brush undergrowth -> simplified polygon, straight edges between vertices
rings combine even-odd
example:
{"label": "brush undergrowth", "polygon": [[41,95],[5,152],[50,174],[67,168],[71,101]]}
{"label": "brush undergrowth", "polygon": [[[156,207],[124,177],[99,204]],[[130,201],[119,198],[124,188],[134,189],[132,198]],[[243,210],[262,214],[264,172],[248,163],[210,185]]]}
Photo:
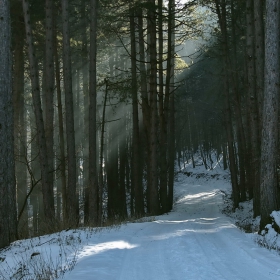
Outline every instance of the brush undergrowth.
{"label": "brush undergrowth", "polygon": [[154,216],[149,217],[136,217],[124,219],[117,219],[107,220],[103,227],[86,227],[75,230],[68,230],[48,235],[36,237],[25,240],[18,240],[11,244],[8,248],[0,250],[0,280],[54,280],[63,277],[66,272],[73,270],[73,269],[77,262],[79,253],[85,244],[82,244],[81,234],[83,234],[85,239],[89,240],[92,235],[104,230],[117,230],[124,224],[136,222],[149,222],[154,221]]}
{"label": "brush undergrowth", "polygon": [[[73,234],[75,233],[65,234],[65,232],[42,237],[44,238],[39,237],[27,240],[16,241],[8,248],[0,251],[0,280],[9,280],[11,279],[16,280],[53,280],[63,276],[68,271],[73,269],[77,261],[77,255],[81,247],[81,239],[79,234]],[[12,251],[14,255],[10,255]]]}

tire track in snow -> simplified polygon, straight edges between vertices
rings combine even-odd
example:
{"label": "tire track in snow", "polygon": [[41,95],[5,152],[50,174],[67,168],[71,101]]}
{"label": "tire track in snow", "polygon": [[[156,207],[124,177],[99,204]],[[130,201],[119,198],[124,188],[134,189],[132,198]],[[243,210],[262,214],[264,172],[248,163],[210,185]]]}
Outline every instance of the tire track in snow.
{"label": "tire track in snow", "polygon": [[149,280],[158,279],[160,271],[160,280],[169,280],[166,273],[161,250],[160,248],[161,242],[154,237],[152,233],[156,232],[161,233],[161,230],[156,223],[143,223],[143,228],[137,231],[134,237],[131,238],[130,242],[134,244],[139,244],[139,247],[137,247],[132,251],[126,251],[120,275],[118,279],[123,280],[137,279],[140,280]]}
{"label": "tire track in snow", "polygon": [[[202,223],[194,223],[194,227],[196,232],[203,230],[207,233],[203,234],[195,234],[196,239],[201,249],[205,254],[208,260],[224,279],[245,279],[243,280],[252,279],[275,279],[272,274],[264,273],[261,267],[266,268],[259,263],[254,263],[253,259],[240,245],[237,241],[240,239],[244,240],[243,233],[237,228],[225,217],[219,212],[218,206],[220,203],[220,194],[216,193],[206,205],[205,211],[199,214],[207,218],[206,221],[219,221],[217,224],[208,222]],[[209,205],[213,205],[215,207],[209,207]],[[203,217],[198,220],[203,221]],[[214,203],[210,201],[214,199]],[[240,235],[240,238],[236,237]],[[244,241],[241,245],[244,245]]]}

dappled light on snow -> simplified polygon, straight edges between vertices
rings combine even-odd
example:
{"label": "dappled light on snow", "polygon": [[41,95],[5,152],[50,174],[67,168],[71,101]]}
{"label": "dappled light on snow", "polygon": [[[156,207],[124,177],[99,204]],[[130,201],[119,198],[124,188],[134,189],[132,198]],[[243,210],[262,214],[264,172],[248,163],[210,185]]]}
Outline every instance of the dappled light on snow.
{"label": "dappled light on snow", "polygon": [[190,203],[188,204],[196,203],[197,200],[205,200],[210,198],[216,195],[217,190],[212,191],[214,192],[203,192],[201,193],[188,195],[180,199],[177,203],[179,204]]}
{"label": "dappled light on snow", "polygon": [[[234,224],[234,220],[223,214],[224,201],[223,197],[230,187],[227,174],[223,170],[215,171],[206,171],[197,167],[192,176],[188,176],[182,172],[177,175],[175,187],[175,196],[176,200],[172,212],[159,216],[151,217],[149,223],[145,220],[126,224],[116,228],[105,228],[95,232],[88,230],[63,231],[59,236],[53,235],[38,239],[34,239],[33,246],[23,241],[19,244],[22,249],[16,259],[23,259],[19,255],[23,254],[27,260],[33,255],[37,258],[45,259],[46,264],[51,259],[60,260],[61,248],[63,253],[70,252],[62,260],[61,267],[70,267],[70,271],[65,273],[62,279],[73,280],[81,279],[86,280],[129,280],[133,279],[138,280],[179,280],[186,279],[195,280],[199,279],[204,280],[214,279],[216,280],[279,279],[279,257],[265,249],[260,247]],[[13,267],[14,251],[19,249],[16,242],[13,247],[5,253],[5,260]],[[63,246],[59,247],[59,240],[64,240]],[[51,247],[48,254],[42,252]],[[77,249],[73,250],[74,244],[78,244]],[[38,251],[39,255],[33,254]]]}
{"label": "dappled light on snow", "polygon": [[[230,187],[227,175],[223,170],[218,171],[203,171],[203,167],[195,169],[196,173],[189,177],[183,173],[178,174],[175,191],[176,202],[172,211],[166,214],[154,217],[151,222],[133,223],[125,225],[119,229],[98,234],[92,237],[90,242],[81,253],[84,257],[79,259],[77,266],[72,273],[66,275],[68,280],[77,279],[78,275],[83,275],[83,279],[91,279],[85,271],[88,265],[92,266],[91,272],[95,274],[96,279],[145,280],[161,279],[165,280],[198,279],[206,280],[213,279],[221,280],[252,279],[278,279],[276,275],[279,264],[279,258],[258,247],[253,241],[249,239],[238,229],[230,218],[222,214],[223,200],[223,190]],[[263,264],[263,255],[270,260],[271,265]],[[200,174],[198,179],[196,174]]]}
{"label": "dappled light on snow", "polygon": [[117,241],[107,242],[101,243],[88,245],[83,248],[81,253],[79,255],[79,259],[81,259],[85,257],[89,257],[97,254],[104,253],[110,250],[119,250],[132,249],[137,247],[139,246],[135,244],[131,244],[125,241],[121,240]]}

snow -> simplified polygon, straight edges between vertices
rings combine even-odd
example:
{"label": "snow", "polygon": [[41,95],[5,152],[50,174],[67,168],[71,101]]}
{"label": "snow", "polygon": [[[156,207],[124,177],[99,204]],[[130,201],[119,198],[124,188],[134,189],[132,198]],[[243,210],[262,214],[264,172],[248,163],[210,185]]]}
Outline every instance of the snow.
{"label": "snow", "polygon": [[280,211],[273,211],[271,214],[271,216],[276,224],[277,224],[279,228],[280,226]]}
{"label": "snow", "polygon": [[[112,229],[105,229],[95,232],[88,229],[71,231],[64,231],[60,233],[23,241],[14,242],[11,247],[0,252],[0,279],[10,279],[11,274],[15,274],[11,279],[37,279],[30,277],[16,278],[16,271],[20,276],[19,261],[29,265],[37,259],[42,264],[53,263],[53,267],[57,268],[57,273],[61,272],[60,279],[74,280],[78,279],[89,280],[95,279],[100,280],[118,279],[123,280],[150,280],[213,279],[217,280],[222,279],[230,280],[245,279],[280,279],[280,256],[275,252],[259,246],[255,238],[256,234],[247,234],[235,225],[235,217],[231,217],[223,213],[225,196],[230,190],[229,175],[217,165],[215,169],[206,171],[202,165],[192,169],[188,164],[185,170],[181,170],[176,177],[175,188],[175,203],[173,211],[164,215],[149,218],[133,223],[128,223]],[[271,238],[266,235],[266,239],[277,238],[277,232]],[[183,172],[192,172],[191,177]],[[241,210],[249,206],[245,204]],[[71,271],[64,272],[68,267]],[[36,252],[41,254],[32,256]]]}
{"label": "snow", "polygon": [[280,215],[280,211],[273,211],[270,216],[272,217],[272,224],[270,224],[266,225],[265,229],[261,232],[261,235],[256,235],[255,237],[255,241],[261,245],[269,249],[273,249],[278,251],[279,253],[280,251],[280,239],[279,235]]}

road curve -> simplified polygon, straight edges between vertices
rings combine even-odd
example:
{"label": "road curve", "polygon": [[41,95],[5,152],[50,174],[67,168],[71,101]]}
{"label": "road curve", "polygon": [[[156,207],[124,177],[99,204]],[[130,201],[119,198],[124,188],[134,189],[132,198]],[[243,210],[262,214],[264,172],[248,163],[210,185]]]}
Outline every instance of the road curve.
{"label": "road curve", "polygon": [[236,227],[230,218],[221,213],[223,202],[222,192],[220,190],[221,183],[214,179],[208,181],[204,180],[186,180],[185,175],[181,174],[176,185],[177,201],[172,212],[166,215],[155,217],[155,221],[142,223],[132,223],[122,226],[119,230],[106,231],[93,235],[79,255],[78,263],[74,270],[64,279],[94,279],[107,280],[111,279],[130,280],[160,280],[205,279],[247,280],[280,279],[280,257],[264,248],[260,248],[245,234]]}

